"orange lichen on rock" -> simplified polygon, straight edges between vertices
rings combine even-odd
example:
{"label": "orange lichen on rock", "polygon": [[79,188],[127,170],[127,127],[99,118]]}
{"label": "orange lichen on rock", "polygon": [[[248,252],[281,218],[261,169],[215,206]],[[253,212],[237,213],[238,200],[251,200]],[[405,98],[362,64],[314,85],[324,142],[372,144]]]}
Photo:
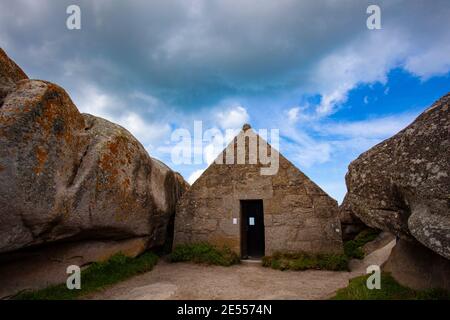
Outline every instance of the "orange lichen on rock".
{"label": "orange lichen on rock", "polygon": [[[125,178],[122,184],[125,189],[128,189],[130,185],[130,180],[129,178]],[[1,167],[0,165],[0,169],[1,171]]]}
{"label": "orange lichen on rock", "polygon": [[5,78],[9,79],[14,82],[20,81],[20,80],[28,78],[24,71],[12,60],[10,59],[2,48],[0,48],[0,75]]}
{"label": "orange lichen on rock", "polygon": [[47,150],[41,146],[37,146],[39,147],[36,147],[36,157],[38,164],[35,168],[34,170],[35,174],[39,175],[42,171],[48,156]]}

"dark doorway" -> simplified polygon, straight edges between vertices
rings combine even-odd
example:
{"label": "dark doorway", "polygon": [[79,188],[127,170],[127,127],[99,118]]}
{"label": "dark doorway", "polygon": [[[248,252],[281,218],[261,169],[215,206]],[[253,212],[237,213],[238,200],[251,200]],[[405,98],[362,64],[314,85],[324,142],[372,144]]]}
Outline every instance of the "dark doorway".
{"label": "dark doorway", "polygon": [[265,255],[264,219],[263,206],[263,200],[241,200],[241,254],[243,259],[254,258],[259,258]]}

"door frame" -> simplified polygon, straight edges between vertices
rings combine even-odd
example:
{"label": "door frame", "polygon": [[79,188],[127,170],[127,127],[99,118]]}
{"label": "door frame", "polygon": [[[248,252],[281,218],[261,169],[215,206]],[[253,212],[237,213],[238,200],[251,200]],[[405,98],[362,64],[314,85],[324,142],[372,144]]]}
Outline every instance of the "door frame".
{"label": "door frame", "polygon": [[261,246],[262,252],[262,256],[266,255],[265,254],[265,235],[264,212],[264,204],[263,199],[241,199],[240,202],[240,239],[241,259],[249,259],[248,250],[248,232],[247,228],[248,218],[248,212],[244,212],[244,203],[254,202],[258,202],[260,203],[262,230]]}

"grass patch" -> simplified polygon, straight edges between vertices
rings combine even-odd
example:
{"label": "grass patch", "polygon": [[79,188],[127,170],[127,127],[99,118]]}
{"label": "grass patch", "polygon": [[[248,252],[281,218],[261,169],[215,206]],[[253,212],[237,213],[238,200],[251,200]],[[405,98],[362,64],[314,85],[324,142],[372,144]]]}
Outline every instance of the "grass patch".
{"label": "grass patch", "polygon": [[351,279],[348,287],[338,290],[336,294],[332,299],[335,300],[450,300],[450,293],[441,289],[437,289],[418,291],[402,286],[388,273],[381,273],[381,289],[377,290],[378,289],[369,290],[366,285],[366,280],[371,275],[365,275]]}
{"label": "grass patch", "polygon": [[81,272],[81,290],[68,290],[65,284],[54,285],[44,289],[30,292],[24,292],[14,297],[14,299],[23,300],[66,300],[75,299],[81,296],[98,290],[104,287],[124,280],[132,276],[152,270],[159,258],[153,253],[147,252],[136,258],[130,258],[120,253],[113,256],[108,260],[104,262],[97,262],[93,263],[87,268]]}
{"label": "grass patch", "polygon": [[365,254],[362,248],[365,244],[373,240],[379,235],[380,231],[375,229],[366,229],[362,231],[352,240],[346,241],[344,244],[344,252],[346,256],[350,259],[363,259]]}
{"label": "grass patch", "polygon": [[297,270],[295,271],[311,269],[323,270],[340,271],[348,271],[348,258],[342,254],[311,254],[302,252],[296,253],[282,253],[278,252],[271,256],[267,256],[263,257],[262,262],[264,267],[270,267],[279,270]]}
{"label": "grass patch", "polygon": [[238,255],[227,246],[219,247],[206,243],[196,243],[192,244],[185,244],[176,246],[170,255],[169,258],[171,262],[179,262],[190,261],[196,263],[201,263],[215,265],[228,266],[240,263],[240,259]]}
{"label": "grass patch", "polygon": [[346,241],[344,244],[344,254],[314,254],[302,252],[294,253],[286,253],[278,252],[271,256],[267,256],[263,257],[263,266],[279,270],[296,270],[298,271],[312,269],[320,270],[343,271],[349,271],[348,263],[350,259],[356,258],[360,259],[364,258],[364,254],[362,247],[367,243],[374,240],[380,232],[379,230],[369,228],[362,231],[352,240]]}

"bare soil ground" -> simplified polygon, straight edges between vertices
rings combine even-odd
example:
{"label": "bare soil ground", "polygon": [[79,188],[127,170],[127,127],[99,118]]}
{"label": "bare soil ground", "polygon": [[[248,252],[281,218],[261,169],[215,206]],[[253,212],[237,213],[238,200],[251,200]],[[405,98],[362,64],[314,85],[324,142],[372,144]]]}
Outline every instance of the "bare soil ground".
{"label": "bare soil ground", "polygon": [[281,271],[262,267],[260,263],[245,263],[229,267],[200,265],[189,263],[169,263],[163,260],[150,272],[132,278],[85,297],[85,299],[133,299],[137,300],[172,299],[326,299],[334,295],[337,289],[347,287],[349,279],[364,274],[368,265],[375,264],[380,265],[385,262],[396,241],[392,241],[387,245],[371,253],[362,261],[351,260],[351,272],[341,272],[310,270],[306,271]]}

